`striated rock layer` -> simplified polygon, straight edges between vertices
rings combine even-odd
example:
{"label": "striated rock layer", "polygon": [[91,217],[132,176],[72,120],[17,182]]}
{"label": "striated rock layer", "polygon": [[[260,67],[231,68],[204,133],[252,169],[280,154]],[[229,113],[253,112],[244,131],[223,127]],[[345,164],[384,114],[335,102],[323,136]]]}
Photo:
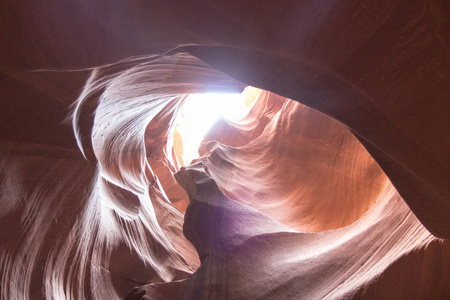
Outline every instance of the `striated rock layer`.
{"label": "striated rock layer", "polygon": [[[0,12],[1,74],[0,105],[0,299],[229,299],[450,299],[450,135],[449,11],[446,1],[370,1],[333,3],[329,1],[232,1],[167,1],[97,2],[93,3],[50,1],[47,5],[8,1]],[[219,120],[206,136],[199,150],[200,158],[183,167],[182,140],[174,124],[176,117],[188,94],[216,91],[241,92],[248,84],[265,90],[259,93],[244,91],[254,104],[245,119],[234,122]]]}

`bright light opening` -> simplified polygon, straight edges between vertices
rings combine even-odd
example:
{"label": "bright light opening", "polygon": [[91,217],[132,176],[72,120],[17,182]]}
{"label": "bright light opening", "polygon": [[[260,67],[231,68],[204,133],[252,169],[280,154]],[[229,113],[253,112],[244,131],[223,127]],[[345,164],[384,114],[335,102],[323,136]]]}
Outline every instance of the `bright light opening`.
{"label": "bright light opening", "polygon": [[[198,149],[203,138],[215,123],[222,118],[227,120],[236,122],[245,117],[248,113],[256,98],[254,94],[259,94],[260,90],[248,86],[241,94],[192,94],[188,96],[183,105],[175,122],[175,128],[181,138],[182,148],[182,165],[188,165],[194,159],[199,157]],[[254,97],[249,98],[250,94]]]}

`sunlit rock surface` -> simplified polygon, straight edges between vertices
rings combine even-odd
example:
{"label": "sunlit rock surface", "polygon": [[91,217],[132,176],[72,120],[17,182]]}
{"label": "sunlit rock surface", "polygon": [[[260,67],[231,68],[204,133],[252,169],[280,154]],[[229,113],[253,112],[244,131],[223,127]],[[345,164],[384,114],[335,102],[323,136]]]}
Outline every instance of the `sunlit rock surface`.
{"label": "sunlit rock surface", "polygon": [[[360,1],[310,1],[235,1],[74,2],[54,1],[43,3],[6,1],[0,13],[1,72],[0,107],[0,299],[226,299],[450,299],[450,122],[449,13],[447,1]],[[182,140],[174,122],[188,94],[208,92],[240,92],[249,85],[261,88],[262,92],[247,92],[252,106],[246,118],[234,122],[219,120],[206,136],[199,149],[200,157],[183,167]]]}

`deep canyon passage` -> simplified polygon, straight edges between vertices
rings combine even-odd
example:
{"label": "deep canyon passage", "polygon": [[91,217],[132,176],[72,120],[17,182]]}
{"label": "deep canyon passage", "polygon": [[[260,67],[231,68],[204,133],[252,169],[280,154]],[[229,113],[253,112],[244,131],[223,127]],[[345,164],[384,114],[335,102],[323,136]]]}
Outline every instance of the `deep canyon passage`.
{"label": "deep canyon passage", "polygon": [[[7,1],[0,13],[1,73],[0,126],[0,299],[435,299],[450,299],[450,23],[450,9],[446,1],[141,1],[107,1],[48,1],[44,3]],[[178,121],[191,94],[205,94],[211,102],[220,93],[241,93],[246,109],[243,119],[219,119],[206,134],[192,163],[187,151],[186,132]],[[200,106],[199,120],[210,114]]]}

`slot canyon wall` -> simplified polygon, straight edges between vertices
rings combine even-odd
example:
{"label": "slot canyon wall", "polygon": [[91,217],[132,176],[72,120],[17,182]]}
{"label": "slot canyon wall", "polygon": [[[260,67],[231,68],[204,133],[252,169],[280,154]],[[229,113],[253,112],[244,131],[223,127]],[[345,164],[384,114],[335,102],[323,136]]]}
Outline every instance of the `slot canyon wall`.
{"label": "slot canyon wall", "polygon": [[[0,12],[1,73],[0,124],[0,299],[450,299],[450,7],[447,1],[142,1],[7,1]],[[199,149],[200,157],[187,166],[182,163],[183,140],[174,122],[188,94],[207,92],[242,92],[254,102],[247,116],[238,122],[219,120],[206,135]],[[246,86],[260,88],[261,92],[251,92]]]}

